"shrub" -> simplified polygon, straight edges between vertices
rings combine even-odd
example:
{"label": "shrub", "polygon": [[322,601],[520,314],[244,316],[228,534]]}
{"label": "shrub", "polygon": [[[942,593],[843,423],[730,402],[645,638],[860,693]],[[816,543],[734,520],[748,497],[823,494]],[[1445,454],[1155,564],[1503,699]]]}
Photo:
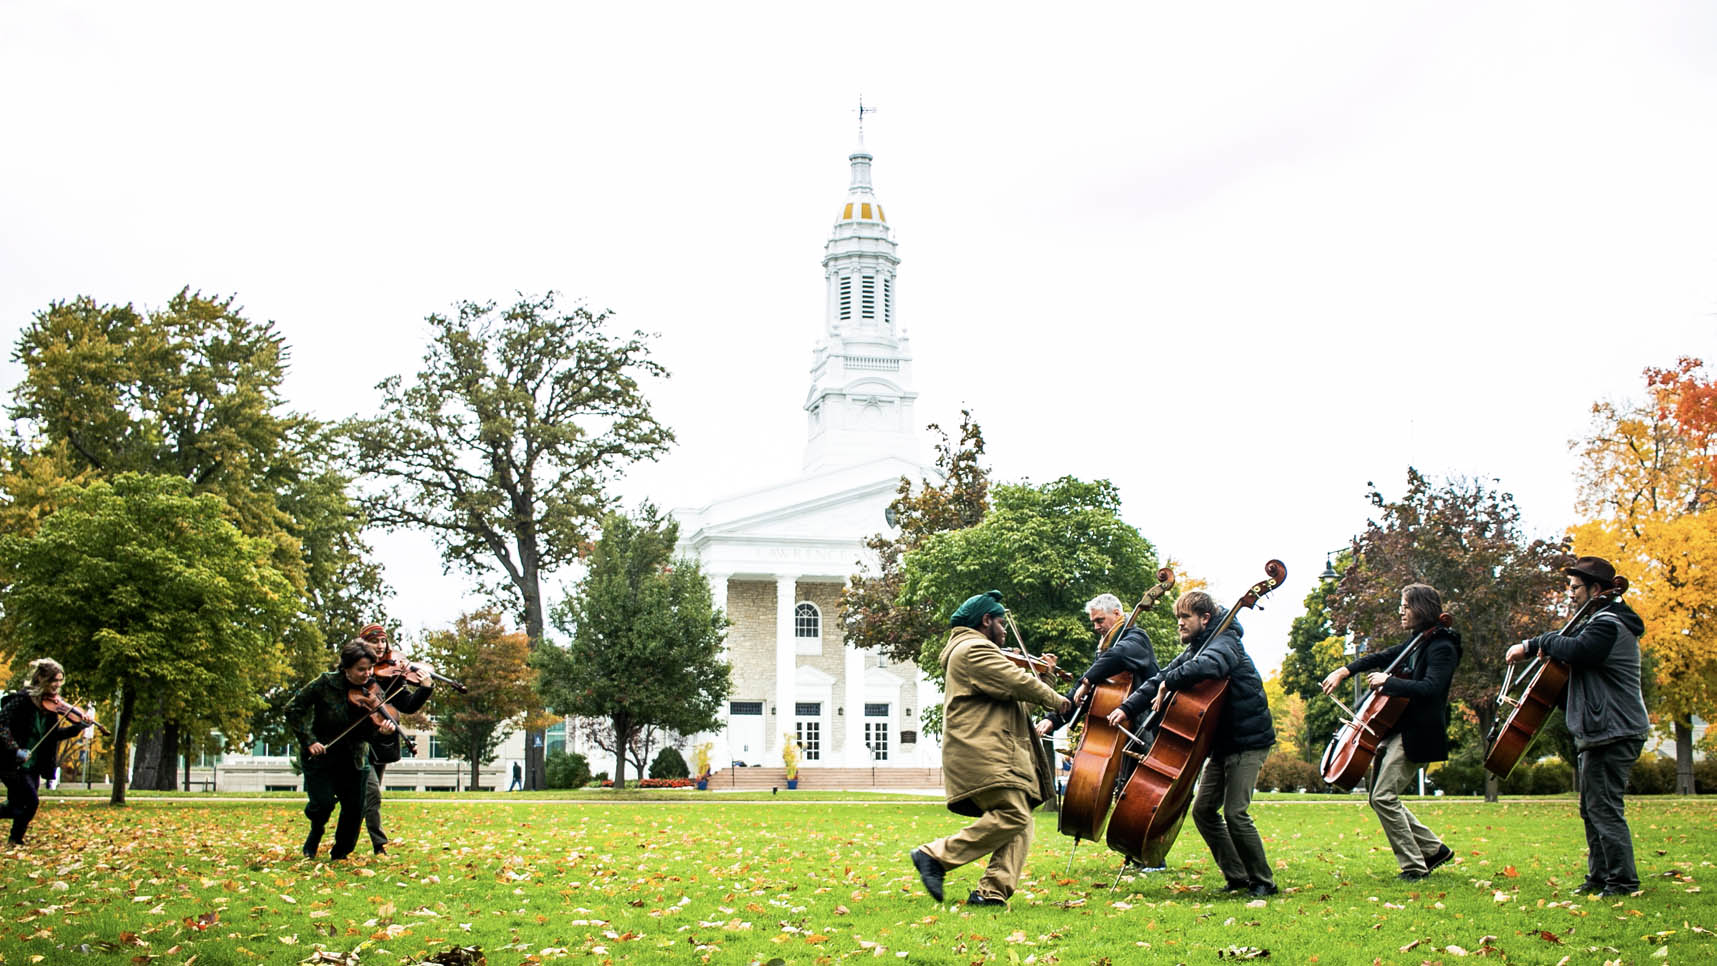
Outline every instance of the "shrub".
{"label": "shrub", "polygon": [[606,771],[598,772],[591,776],[591,782],[602,787],[612,787],[612,782],[609,775]]}
{"label": "shrub", "polygon": [[1315,792],[1324,790],[1325,786],[1318,767],[1288,752],[1278,750],[1268,756],[1260,769],[1255,787],[1259,790],[1269,790],[1291,792],[1303,790]]}
{"label": "shrub", "polygon": [[1694,762],[1695,789],[1698,794],[1711,794],[1717,791],[1717,758],[1707,757]]}
{"label": "shrub", "polygon": [[1465,795],[1482,794],[1484,789],[1484,771],[1482,765],[1476,763],[1449,761],[1429,773],[1429,778],[1448,795]]}
{"label": "shrub", "polygon": [[1572,766],[1558,758],[1546,760],[1535,764],[1532,770],[1531,783],[1529,793],[1535,795],[1555,795],[1573,791],[1574,771]]}
{"label": "shrub", "polygon": [[1631,772],[1628,790],[1629,794],[1666,794],[1673,791],[1675,776],[1675,760],[1652,753],[1642,754]]}
{"label": "shrub", "polygon": [[590,782],[591,776],[588,761],[584,755],[557,750],[545,757],[545,775],[546,783],[549,788],[581,788]]}
{"label": "shrub", "polygon": [[690,773],[687,764],[679,751],[670,746],[662,749],[651,764],[648,775],[649,779],[676,779],[689,777]]}
{"label": "shrub", "polygon": [[657,778],[653,777],[644,779],[638,783],[637,787],[642,789],[649,788],[687,788],[695,786],[695,782],[688,777]]}

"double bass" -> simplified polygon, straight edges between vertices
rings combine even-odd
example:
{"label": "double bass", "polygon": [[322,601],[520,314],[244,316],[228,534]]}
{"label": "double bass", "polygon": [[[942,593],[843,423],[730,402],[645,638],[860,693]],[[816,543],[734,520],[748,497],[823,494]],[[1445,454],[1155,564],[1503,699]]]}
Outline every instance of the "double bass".
{"label": "double bass", "polygon": [[[1068,724],[1069,729],[1083,714],[1084,728],[1074,749],[1058,820],[1059,832],[1074,838],[1075,849],[1080,840],[1097,840],[1107,820],[1123,758],[1120,753],[1126,739],[1105,718],[1131,694],[1133,683],[1131,672],[1121,672],[1091,687]],[[1105,650],[1173,587],[1176,579],[1172,569],[1162,568],[1157,573],[1158,583],[1147,591],[1124,621],[1117,623],[1106,637],[1099,651]]]}
{"label": "double bass", "polygon": [[[1123,751],[1140,761],[1115,804],[1106,835],[1108,847],[1149,868],[1162,866],[1184,820],[1200,770],[1207,757],[1227,694],[1228,678],[1201,680],[1182,690],[1167,693],[1159,713],[1146,721],[1139,730],[1144,733],[1160,718],[1157,735],[1147,754],[1141,755],[1129,748]],[[1242,608],[1249,608],[1285,581],[1286,567],[1274,558],[1265,564],[1267,579],[1253,584],[1205,638],[1206,645],[1225,631]]]}
{"label": "double bass", "polygon": [[[1505,665],[1503,682],[1497,699],[1499,709],[1508,708],[1506,715],[1500,715],[1487,738],[1487,752],[1484,762],[1485,769],[1500,780],[1505,780],[1525,753],[1552,710],[1565,705],[1570,669],[1566,663],[1540,653],[1516,675],[1514,665]],[[1589,620],[1599,608],[1625,594],[1629,585],[1628,578],[1619,575],[1614,578],[1612,587],[1588,598],[1558,633],[1565,635],[1572,633]],[[1510,696],[1511,684],[1517,679],[1527,681],[1519,695]]]}
{"label": "double bass", "polygon": [[[1393,730],[1410,699],[1406,697],[1385,695],[1378,689],[1373,689],[1351,711],[1331,740],[1321,760],[1320,769],[1324,782],[1350,792],[1370,767],[1376,756],[1378,747]],[[1452,625],[1451,615],[1442,613],[1435,624],[1415,635],[1383,672],[1390,675],[1415,652],[1419,644],[1435,631]],[[1341,707],[1341,702],[1332,695],[1330,699]]]}

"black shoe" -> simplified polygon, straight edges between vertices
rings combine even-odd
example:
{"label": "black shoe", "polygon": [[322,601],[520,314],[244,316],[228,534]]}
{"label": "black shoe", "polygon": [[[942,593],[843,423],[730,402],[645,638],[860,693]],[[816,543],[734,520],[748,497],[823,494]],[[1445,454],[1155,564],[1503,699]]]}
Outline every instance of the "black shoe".
{"label": "black shoe", "polygon": [[1002,899],[982,896],[978,892],[974,891],[969,894],[966,905],[970,907],[1007,907],[1007,901]]}
{"label": "black shoe", "polygon": [[1456,854],[1444,843],[1435,854],[1426,858],[1427,874],[1452,860]]}
{"label": "black shoe", "polygon": [[387,851],[384,844],[375,844],[373,847],[374,854],[382,855],[387,854]]}
{"label": "black shoe", "polygon": [[1603,883],[1590,880],[1586,880],[1579,886],[1573,890],[1574,894],[1600,894],[1604,889]]}
{"label": "black shoe", "polygon": [[1606,898],[1625,897],[1632,896],[1636,890],[1616,887],[1605,887],[1598,893],[1600,897]]}
{"label": "black shoe", "polygon": [[1253,884],[1247,880],[1228,880],[1226,884],[1221,891],[1225,893],[1249,892]]}
{"label": "black shoe", "polygon": [[324,833],[324,829],[320,827],[312,827],[307,836],[301,848],[303,855],[307,858],[314,858],[318,847]]}
{"label": "black shoe", "polygon": [[920,850],[915,849],[910,854],[909,858],[919,874],[921,881],[931,898],[938,902],[942,902],[944,898],[944,880],[946,869],[939,862]]}
{"label": "black shoe", "polygon": [[1408,871],[1404,870],[1398,874],[1396,878],[1401,881],[1408,882],[1416,882],[1425,878],[1429,872],[1424,872]]}
{"label": "black shoe", "polygon": [[1247,891],[1253,896],[1261,898],[1275,895],[1279,893],[1279,889],[1274,883],[1263,883],[1262,882],[1252,884]]}

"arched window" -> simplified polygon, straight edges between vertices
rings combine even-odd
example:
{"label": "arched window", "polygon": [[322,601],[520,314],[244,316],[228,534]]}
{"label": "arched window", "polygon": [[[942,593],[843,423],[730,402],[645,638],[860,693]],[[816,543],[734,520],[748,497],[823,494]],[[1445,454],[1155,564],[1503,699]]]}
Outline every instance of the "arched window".
{"label": "arched window", "polygon": [[796,605],[794,613],[794,636],[798,639],[820,639],[820,612],[814,604],[807,602],[801,602]]}

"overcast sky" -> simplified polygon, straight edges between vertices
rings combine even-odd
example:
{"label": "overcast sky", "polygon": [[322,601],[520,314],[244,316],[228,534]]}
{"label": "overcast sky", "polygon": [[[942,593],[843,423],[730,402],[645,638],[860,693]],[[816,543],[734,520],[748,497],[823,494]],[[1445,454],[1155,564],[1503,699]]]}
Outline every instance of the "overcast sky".
{"label": "overcast sky", "polygon": [[[292,346],[291,404],[330,420],[371,409],[380,377],[415,371],[428,334],[422,318],[460,299],[501,300],[553,288],[651,333],[672,378],[647,390],[680,442],[668,459],[630,475],[624,495],[678,507],[793,476],[801,464],[810,349],[823,324],[822,248],[846,190],[858,95],[881,110],[865,126],[877,190],[901,246],[897,313],[914,340],[921,421],[956,425],[962,405],[976,412],[999,480],[1108,477],[1120,487],[1127,520],[1230,600],[1280,556],[1291,580],[1248,624],[1247,642],[1267,673],[1328,551],[1365,524],[1367,480],[1398,496],[1407,470],[1492,479],[1517,496],[1532,535],[1557,535],[1574,519],[1571,439],[1585,432],[1593,400],[1639,396],[1642,367],[1717,353],[1717,5],[1706,3],[808,4],[2,3],[0,12],[0,322],[9,345],[34,311],[74,295],[154,307],[184,286],[237,297],[250,317],[275,320]],[[377,539],[407,628],[440,625],[476,602],[463,580],[441,577],[425,539]]]}

